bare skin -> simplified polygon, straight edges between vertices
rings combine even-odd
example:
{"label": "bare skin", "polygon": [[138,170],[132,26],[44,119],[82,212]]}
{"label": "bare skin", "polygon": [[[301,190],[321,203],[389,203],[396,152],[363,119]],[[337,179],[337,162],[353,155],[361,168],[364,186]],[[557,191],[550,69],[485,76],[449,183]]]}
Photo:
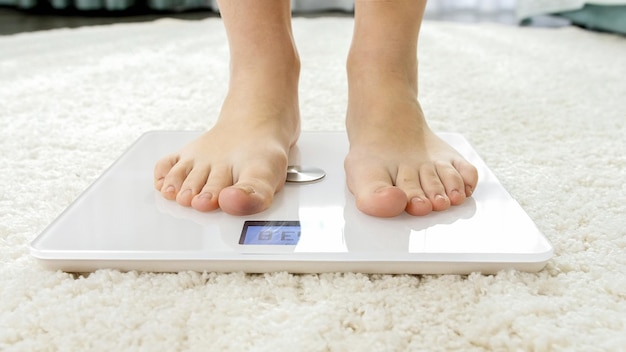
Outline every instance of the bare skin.
{"label": "bare skin", "polygon": [[389,217],[398,215],[405,211],[413,215],[425,215],[433,211],[447,210],[451,205],[461,205],[472,193],[477,183],[478,178],[476,169],[448,145],[436,136],[427,125],[417,97],[418,90],[417,75],[417,39],[426,1],[405,0],[389,1],[373,1],[364,0],[356,2],[354,35],[348,61],[349,102],[346,123],[351,147],[345,161],[348,187],[355,196],[358,208],[366,214],[381,217]]}
{"label": "bare skin", "polygon": [[[357,0],[355,6],[355,31],[348,61],[349,98],[346,122],[350,144],[350,150],[345,161],[348,188],[355,195],[358,208],[366,214],[381,217],[391,217],[406,212],[413,215],[424,215],[460,204],[472,193],[477,181],[476,169],[431,131],[427,125],[417,98],[417,42],[425,1],[411,0],[379,1]],[[217,123],[213,128],[178,152],[160,160],[155,167],[155,187],[166,198],[201,211],[210,211],[219,208],[232,215],[248,215],[263,211],[271,205],[274,194],[281,189],[285,182],[288,152],[296,141],[299,133],[298,95],[299,60],[291,32],[289,1],[225,0],[219,4],[228,36],[231,53],[231,74],[229,91]]]}
{"label": "bare skin", "polygon": [[283,1],[237,1],[227,0],[220,3],[220,9],[228,36],[231,55],[230,86],[217,123],[206,133],[176,153],[163,158],[155,165],[155,187],[166,199],[173,200],[184,206],[190,206],[200,211],[210,211],[219,208],[230,214],[237,215],[253,214],[265,210],[271,205],[274,194],[281,189],[285,182],[289,149],[297,140],[299,133],[298,83],[300,64],[291,33],[290,4]]}

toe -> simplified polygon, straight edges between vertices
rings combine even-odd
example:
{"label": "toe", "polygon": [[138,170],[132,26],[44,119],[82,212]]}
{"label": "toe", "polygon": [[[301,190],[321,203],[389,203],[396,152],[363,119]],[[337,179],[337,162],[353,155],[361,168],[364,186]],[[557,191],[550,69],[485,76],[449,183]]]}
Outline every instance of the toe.
{"label": "toe", "polygon": [[355,196],[357,208],[364,213],[372,216],[381,217],[393,217],[399,215],[404,212],[407,206],[407,195],[399,188],[394,186],[393,181],[389,173],[385,168],[354,163],[347,159],[345,163],[348,187]]}
{"label": "toe", "polygon": [[464,188],[466,197],[470,197],[473,193],[477,185],[479,177],[477,169],[471,164],[464,159],[454,160],[453,165],[454,167],[460,175],[464,183]]}
{"label": "toe", "polygon": [[204,185],[197,195],[194,196],[191,202],[191,206],[198,211],[206,212],[214,210],[219,207],[218,199],[220,194],[223,189],[233,184],[231,168],[225,165],[217,165],[212,167]]}
{"label": "toe", "polygon": [[430,201],[432,205],[432,209],[435,211],[440,211],[448,209],[451,205],[450,200],[446,194],[446,190],[437,173],[435,165],[430,163],[426,163],[420,167],[419,174],[420,184],[426,196]]}
{"label": "toe", "polygon": [[356,196],[356,204],[358,209],[368,215],[379,217],[393,217],[399,215],[406,210],[407,202],[406,194],[403,191],[396,187],[388,185],[381,185],[380,187],[369,191],[362,192]]}
{"label": "toe", "polygon": [[273,194],[257,191],[259,185],[251,186],[240,184],[238,185],[226,188],[220,193],[218,201],[221,209],[228,214],[240,216],[255,214],[267,209],[271,203],[273,198]]}
{"label": "toe", "polygon": [[156,190],[160,191],[162,190],[165,178],[174,165],[178,162],[178,156],[173,154],[162,158],[156,164],[154,170],[154,185]]}
{"label": "toe", "polygon": [[248,166],[239,173],[236,181],[232,186],[225,188],[220,192],[218,202],[221,209],[227,213],[234,215],[251,215],[262,211],[266,209],[271,205],[275,193],[281,188],[285,181],[287,165],[287,158],[285,155],[284,162],[279,162],[280,158],[269,164],[249,163]]}
{"label": "toe", "polygon": [[219,207],[218,201],[218,197],[214,193],[207,191],[202,190],[199,194],[193,197],[191,202],[191,206],[195,209],[202,212],[207,212],[215,210]]}
{"label": "toe", "polygon": [[466,197],[464,181],[458,171],[451,163],[444,162],[440,162],[435,164],[436,171],[448,197],[452,206],[461,204],[465,201]]}
{"label": "toe", "polygon": [[421,216],[429,214],[433,209],[432,204],[421,187],[419,177],[419,172],[413,168],[407,168],[399,170],[396,180],[396,186],[406,193],[408,201],[406,208],[406,212],[412,215]]}
{"label": "toe", "polygon": [[179,192],[184,181],[191,170],[192,166],[191,162],[183,162],[179,161],[179,162],[175,164],[164,178],[162,187],[160,191],[164,198],[171,200],[175,200]]}
{"label": "toe", "polygon": [[191,206],[193,198],[200,192],[205,185],[210,171],[210,167],[206,166],[197,166],[196,164],[186,177],[176,197],[176,201],[180,204],[187,207]]}
{"label": "toe", "polygon": [[408,203],[406,209],[406,213],[416,216],[423,216],[428,214],[433,211],[433,206],[431,202],[424,196],[413,196]]}

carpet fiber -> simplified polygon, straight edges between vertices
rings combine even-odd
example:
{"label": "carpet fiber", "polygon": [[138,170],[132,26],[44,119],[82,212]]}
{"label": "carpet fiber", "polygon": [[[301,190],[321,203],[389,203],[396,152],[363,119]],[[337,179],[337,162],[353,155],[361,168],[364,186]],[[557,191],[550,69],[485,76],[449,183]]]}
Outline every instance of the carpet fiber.
{"label": "carpet fiber", "polygon": [[[165,21],[40,32],[0,37],[0,175],[3,185],[0,195],[0,350],[137,350],[374,351],[427,350],[623,350],[626,345],[626,92],[626,38],[589,32],[575,28],[545,29],[424,22],[420,41],[420,100],[434,130],[463,133],[555,247],[555,258],[538,274],[506,271],[493,275],[396,276],[349,274],[295,275],[280,273],[261,275],[198,273],[158,274],[101,270],[88,275],[45,271],[29,255],[27,245],[143,132],[158,129],[205,129],[215,121],[227,85],[228,47],[219,18],[195,22]],[[302,59],[301,101],[304,130],[342,130],[347,97],[344,64],[352,29],[351,18],[296,19],[293,24]]]}

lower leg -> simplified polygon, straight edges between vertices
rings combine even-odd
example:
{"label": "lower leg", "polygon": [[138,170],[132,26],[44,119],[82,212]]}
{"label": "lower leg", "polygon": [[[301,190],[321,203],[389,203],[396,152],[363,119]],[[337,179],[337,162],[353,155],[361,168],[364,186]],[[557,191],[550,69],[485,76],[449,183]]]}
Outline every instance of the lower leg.
{"label": "lower leg", "polygon": [[431,131],[426,122],[418,100],[417,40],[426,1],[413,0],[379,1],[357,0],[355,7],[355,25],[353,41],[348,60],[349,100],[346,123],[351,147],[345,162],[348,186],[355,195],[359,209],[373,216],[394,216],[404,211],[414,215],[424,215],[434,210],[445,210],[451,206],[460,204],[470,195],[477,182],[477,170]]}
{"label": "lower leg", "polygon": [[259,212],[270,206],[274,195],[285,183],[288,151],[297,139],[299,132],[298,81],[300,66],[291,31],[290,4],[289,0],[226,0],[220,2],[220,10],[228,37],[231,58],[229,90],[217,122],[211,129],[179,151],[160,160],[155,167],[155,187],[166,198],[201,211],[210,211],[219,207],[230,214],[245,215]]}

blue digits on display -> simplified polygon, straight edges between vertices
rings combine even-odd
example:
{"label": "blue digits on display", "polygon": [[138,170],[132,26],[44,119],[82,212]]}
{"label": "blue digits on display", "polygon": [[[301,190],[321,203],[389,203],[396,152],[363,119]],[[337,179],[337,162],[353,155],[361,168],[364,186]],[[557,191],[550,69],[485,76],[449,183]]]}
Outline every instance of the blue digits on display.
{"label": "blue digits on display", "polygon": [[300,239],[301,231],[299,222],[295,221],[246,221],[243,228],[239,243],[245,245],[296,245]]}

